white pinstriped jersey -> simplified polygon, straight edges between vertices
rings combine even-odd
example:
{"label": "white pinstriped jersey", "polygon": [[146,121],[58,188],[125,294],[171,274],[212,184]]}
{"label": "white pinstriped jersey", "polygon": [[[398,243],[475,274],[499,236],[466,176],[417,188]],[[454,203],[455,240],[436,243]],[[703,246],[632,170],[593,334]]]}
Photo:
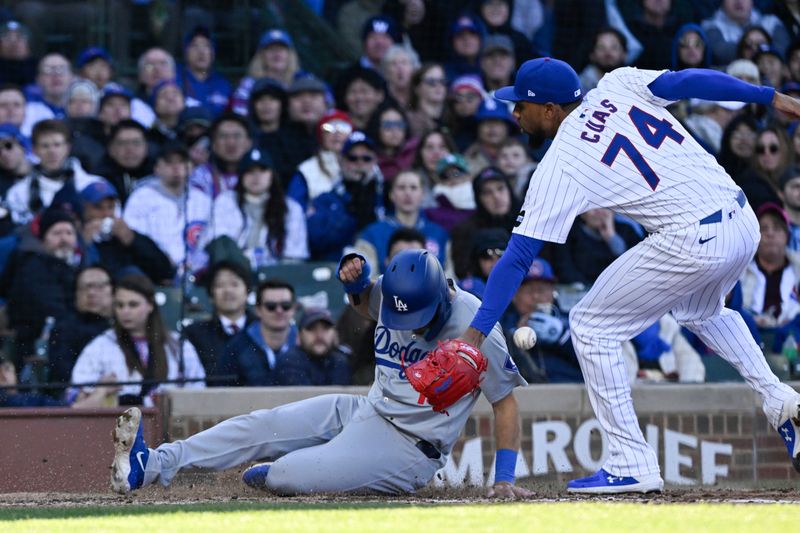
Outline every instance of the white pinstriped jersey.
{"label": "white pinstriped jersey", "polygon": [[643,225],[648,232],[677,230],[688,226],[729,204],[735,198],[739,188],[710,154],[704,150],[664,107],[672,102],[653,96],[647,85],[664,72],[624,67],[605,75],[596,88],[588,93],[581,104],[561,124],[551,146],[533,174],[515,232],[541,240],[564,243],[576,216],[593,208],[604,207],[628,216]]}

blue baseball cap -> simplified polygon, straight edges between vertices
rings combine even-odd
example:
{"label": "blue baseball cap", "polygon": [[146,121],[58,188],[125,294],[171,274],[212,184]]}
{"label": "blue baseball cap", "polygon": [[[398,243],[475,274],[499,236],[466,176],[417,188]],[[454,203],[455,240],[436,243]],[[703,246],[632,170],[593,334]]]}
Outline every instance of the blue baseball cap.
{"label": "blue baseball cap", "polygon": [[109,98],[117,96],[124,98],[130,102],[133,98],[132,94],[123,86],[114,82],[106,84],[102,91],[100,101],[100,105],[102,108],[103,103]]}
{"label": "blue baseball cap", "polygon": [[96,59],[102,59],[111,65],[113,64],[112,57],[106,49],[98,46],[94,46],[85,49],[81,52],[76,61],[76,65],[79,70]]}
{"label": "blue baseball cap", "polygon": [[480,22],[474,17],[467,14],[461,14],[452,24],[450,28],[450,33],[452,37],[462,32],[467,31],[471,32],[483,37],[484,31]]}
{"label": "blue baseball cap", "polygon": [[24,148],[28,149],[28,142],[24,135],[23,135],[18,127],[13,124],[9,123],[0,124],[0,139],[13,139]]}
{"label": "blue baseball cap", "polygon": [[370,33],[380,33],[387,34],[395,43],[399,43],[402,41],[402,37],[395,21],[392,17],[384,15],[380,15],[369,18],[363,25],[361,33],[362,43]]}
{"label": "blue baseball cap", "polygon": [[286,31],[279,29],[271,29],[263,33],[259,41],[258,46],[259,49],[267,47],[273,44],[282,44],[290,48],[294,48],[292,39]]}
{"label": "blue baseball cap", "polygon": [[540,258],[538,258],[533,260],[530,267],[523,280],[523,282],[528,281],[533,281],[535,280],[553,283],[557,283],[557,279],[549,262]]}
{"label": "blue baseball cap", "polygon": [[361,144],[366,145],[369,149],[374,151],[376,148],[374,141],[367,136],[364,132],[356,130],[349,135],[343,145],[341,153],[346,156],[351,151],[354,146]]}
{"label": "blue baseball cap", "polygon": [[582,96],[582,92],[578,75],[567,63],[553,58],[545,57],[527,61],[521,66],[516,75],[514,85],[501,88],[496,91],[495,98],[501,100],[514,102],[523,101],[543,104],[549,102],[559,104],[569,103],[577,100]]}
{"label": "blue baseball cap", "polygon": [[255,148],[249,151],[241,160],[238,165],[237,174],[241,176],[253,168],[272,169],[273,167],[273,162],[270,154],[266,151]]}
{"label": "blue baseball cap", "polygon": [[491,98],[483,100],[475,114],[474,118],[479,122],[486,120],[500,120],[509,123],[513,126],[518,125],[508,109],[507,104],[499,103]]}
{"label": "blue baseball cap", "polygon": [[105,199],[108,198],[118,199],[119,196],[117,190],[112,185],[105,181],[98,181],[88,185],[80,192],[80,196],[83,201],[92,204],[96,204]]}
{"label": "blue baseball cap", "polygon": [[208,39],[211,46],[212,50],[215,49],[215,42],[212,35],[211,30],[207,26],[201,25],[196,26],[184,36],[183,45],[184,51],[198,35]]}

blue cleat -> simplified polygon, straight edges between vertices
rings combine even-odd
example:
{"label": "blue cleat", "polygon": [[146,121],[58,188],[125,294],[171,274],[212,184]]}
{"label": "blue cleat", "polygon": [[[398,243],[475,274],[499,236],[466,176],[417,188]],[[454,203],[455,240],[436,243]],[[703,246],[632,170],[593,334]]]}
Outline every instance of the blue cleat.
{"label": "blue cleat", "polygon": [[144,441],[141,420],[141,412],[139,408],[133,407],[128,409],[117,419],[117,423],[113,433],[115,456],[112,464],[111,481],[112,488],[116,493],[124,494],[140,488],[144,480],[145,469],[149,456],[150,451]]}
{"label": "blue cleat", "polygon": [[800,397],[795,397],[784,404],[782,416],[783,421],[778,428],[778,432],[786,445],[790,458],[795,469],[800,473]]}
{"label": "blue cleat", "polygon": [[249,467],[243,474],[242,480],[249,486],[261,490],[267,490],[266,479],[272,463],[261,463]]}
{"label": "blue cleat", "polygon": [[571,493],[594,494],[648,493],[649,492],[659,492],[663,491],[664,482],[658,474],[653,474],[637,478],[614,476],[602,468],[598,472],[591,476],[570,481],[568,483],[567,491]]}

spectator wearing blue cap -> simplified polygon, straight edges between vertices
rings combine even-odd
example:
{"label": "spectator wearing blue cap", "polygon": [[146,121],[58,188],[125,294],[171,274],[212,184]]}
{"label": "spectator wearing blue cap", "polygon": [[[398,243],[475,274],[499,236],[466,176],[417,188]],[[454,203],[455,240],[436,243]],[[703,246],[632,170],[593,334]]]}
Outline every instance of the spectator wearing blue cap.
{"label": "spectator wearing blue cap", "polygon": [[627,39],[623,33],[615,28],[608,26],[598,30],[593,39],[593,45],[588,57],[589,63],[580,73],[581,90],[584,94],[595,87],[604,75],[625,64],[628,47]]}
{"label": "spectator wearing blue cap", "polygon": [[140,180],[152,174],[152,161],[149,155],[147,140],[147,132],[142,125],[131,119],[123,119],[113,127],[108,137],[104,152],[96,170],[101,175],[107,178],[117,191],[118,198],[124,207],[129,196]]}
{"label": "spectator wearing blue cap", "polygon": [[488,98],[482,102],[475,116],[477,122],[476,141],[464,151],[464,156],[470,168],[474,171],[478,171],[491,165],[496,165],[500,147],[512,134],[517,127],[516,122],[509,111],[507,105],[492,98]]}
{"label": "spectator wearing blue cap", "polygon": [[279,177],[275,174],[269,152],[253,149],[244,156],[238,167],[238,179],[234,190],[223,192],[214,202],[211,230],[208,239],[226,236],[236,242],[250,261],[253,270],[288,260],[301,261],[309,257],[305,214],[299,204],[294,200],[285,196]]}
{"label": "spectator wearing blue cap", "polygon": [[383,177],[377,164],[377,156],[374,142],[361,131],[356,130],[349,135],[343,146],[340,156],[341,177],[331,191],[322,194],[313,199],[307,212],[308,218],[307,222],[309,241],[312,258],[316,260],[334,260],[342,255],[343,247],[353,244],[356,233],[371,223],[384,218],[385,212],[383,201]]}
{"label": "spectator wearing blue cap", "polygon": [[762,26],[772,38],[774,46],[782,53],[786,51],[790,41],[790,35],[778,17],[771,14],[763,14],[753,6],[753,2],[742,2],[734,0],[723,0],[718,10],[709,18],[702,21],[702,27],[708,36],[710,46],[712,51],[714,65],[725,65],[736,59],[736,46],[748,26]]}
{"label": "spectator wearing blue cap", "polygon": [[335,28],[337,35],[345,48],[355,51],[361,50],[361,32],[368,20],[380,13],[382,5],[387,2],[380,0],[347,0],[338,8],[336,15]]}
{"label": "spectator wearing blue cap", "polygon": [[479,58],[482,42],[485,35],[485,28],[482,22],[475,16],[463,12],[451,25],[449,33],[447,46],[451,55],[444,65],[447,79],[452,80],[462,75],[469,74],[480,74]]}
{"label": "spectator wearing blue cap", "polygon": [[180,67],[177,72],[177,83],[187,98],[193,98],[209,109],[215,117],[223,112],[228,105],[232,91],[230,83],[214,69],[215,53],[215,44],[209,28],[202,26],[194,27],[186,36],[183,47],[185,64]]}
{"label": "spectator wearing blue cap", "polygon": [[113,73],[113,62],[111,56],[108,51],[101,47],[97,46],[93,46],[85,49],[80,53],[76,61],[76,67],[78,71],[78,76],[93,83],[98,91],[102,90],[106,85],[112,81]]}
{"label": "spectator wearing blue cap", "polygon": [[298,56],[291,38],[285,30],[279,29],[271,29],[266,31],[261,35],[257,50],[249,64],[247,74],[240,82],[231,99],[231,109],[238,114],[247,115],[247,107],[251,90],[256,80],[263,78],[270,78],[278,81],[286,87],[291,85],[296,75],[300,72]]}
{"label": "spectator wearing blue cap", "polygon": [[365,68],[378,69],[385,54],[390,47],[394,44],[398,44],[402,42],[402,37],[396,22],[392,17],[382,15],[372,17],[366,21],[362,27],[361,34],[362,55],[358,63]]}
{"label": "spectator wearing blue cap", "polygon": [[249,126],[245,118],[237,114],[228,112],[217,117],[211,126],[209,133],[211,144],[211,155],[208,163],[194,169],[190,178],[191,185],[208,195],[213,200],[223,192],[233,190],[238,180],[238,165],[242,159],[252,147],[252,139]]}
{"label": "spectator wearing blue cap", "polygon": [[[15,125],[3,122],[0,126],[0,198],[4,199],[10,187],[30,173],[32,166],[26,155],[26,151],[27,141]],[[8,214],[7,209],[4,217],[0,217],[0,219],[6,219]]]}
{"label": "spectator wearing blue cap", "polygon": [[575,350],[570,337],[569,318],[568,313],[561,309],[556,297],[555,286],[558,280],[549,262],[541,258],[536,258],[532,263],[501,319],[500,323],[506,335],[511,336],[516,329],[526,326],[531,327],[537,334],[537,344],[529,352],[534,363],[546,376],[546,381],[553,383],[582,383],[583,379]]}
{"label": "spectator wearing blue cap", "polygon": [[117,190],[107,182],[96,182],[85,187],[80,193],[82,204],[82,222],[81,233],[88,250],[96,254],[97,263],[115,276],[134,266],[149,277],[155,284],[170,283],[176,272],[168,256],[148,237],[131,229],[125,221],[118,216],[120,207]]}
{"label": "spectator wearing blue cap", "polygon": [[9,20],[0,25],[0,82],[13,84],[22,87],[35,82],[38,59],[32,55],[30,44],[30,31],[18,21]]}

